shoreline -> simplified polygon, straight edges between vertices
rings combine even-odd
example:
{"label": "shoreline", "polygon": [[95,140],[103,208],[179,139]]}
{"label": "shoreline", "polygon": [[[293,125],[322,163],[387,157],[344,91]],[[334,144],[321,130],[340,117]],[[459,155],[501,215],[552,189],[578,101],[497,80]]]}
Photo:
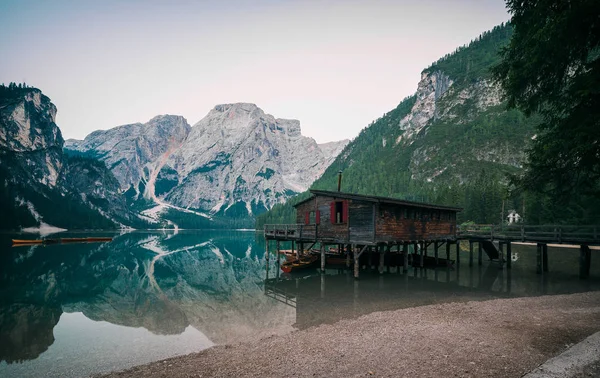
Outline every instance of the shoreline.
{"label": "shoreline", "polygon": [[472,377],[520,377],[584,339],[600,330],[600,291],[574,294],[438,304],[390,311],[376,312],[353,319],[342,320],[333,324],[324,324],[281,336],[273,336],[250,342],[216,346],[200,352],[137,366],[124,371],[109,373],[101,377],[131,377],[144,376],[155,377],[178,376],[184,377],[231,376],[242,377],[317,376],[339,377],[364,376],[402,376],[433,377],[459,376]]}

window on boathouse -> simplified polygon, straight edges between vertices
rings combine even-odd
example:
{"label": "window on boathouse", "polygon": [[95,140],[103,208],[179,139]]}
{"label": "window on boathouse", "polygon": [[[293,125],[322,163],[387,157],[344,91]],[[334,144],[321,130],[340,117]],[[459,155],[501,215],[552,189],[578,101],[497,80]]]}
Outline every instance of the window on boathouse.
{"label": "window on boathouse", "polygon": [[348,201],[334,201],[330,203],[330,222],[333,224],[343,224],[347,222],[348,218]]}
{"label": "window on boathouse", "polygon": [[305,213],[305,225],[314,224],[319,224],[320,222],[320,212],[318,211],[311,211]]}

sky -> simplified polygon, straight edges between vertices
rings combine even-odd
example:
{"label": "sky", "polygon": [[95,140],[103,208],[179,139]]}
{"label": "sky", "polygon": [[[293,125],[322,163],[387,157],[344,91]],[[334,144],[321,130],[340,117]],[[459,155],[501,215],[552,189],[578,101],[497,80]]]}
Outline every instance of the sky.
{"label": "sky", "polygon": [[131,123],[144,122],[159,114],[183,115],[192,126],[218,104],[240,102],[254,103],[274,117],[300,120],[303,134],[314,138],[320,143],[354,137],[371,122],[396,107],[401,100],[415,92],[422,70],[444,55],[469,42],[483,32],[509,19],[504,0],[288,1],[172,1],[0,0],[0,83],[23,82],[42,90],[58,108],[56,121],[65,138],[82,139],[93,131]]}

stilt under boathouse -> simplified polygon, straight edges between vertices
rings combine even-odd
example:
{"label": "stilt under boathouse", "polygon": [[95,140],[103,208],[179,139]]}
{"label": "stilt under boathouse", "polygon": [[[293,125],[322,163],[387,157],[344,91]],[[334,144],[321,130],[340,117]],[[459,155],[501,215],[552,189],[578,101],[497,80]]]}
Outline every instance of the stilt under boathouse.
{"label": "stilt under boathouse", "polygon": [[[264,234],[269,258],[269,241],[276,240],[278,257],[280,252],[280,242],[291,242],[293,257],[300,261],[303,256],[314,251],[313,246],[318,245],[318,255],[323,272],[328,260],[345,261],[346,266],[354,265],[354,277],[359,279],[360,267],[365,265],[372,267],[376,259],[380,272],[384,271],[386,263],[401,266],[407,272],[409,265],[423,268],[426,263],[445,266],[452,263],[449,258],[452,245],[458,249],[456,215],[460,208],[408,201],[391,198],[320,190],[311,190],[311,197],[296,204],[296,223],[284,225],[265,225]],[[445,247],[446,257],[439,257],[440,250]],[[433,256],[428,255],[432,248]]]}

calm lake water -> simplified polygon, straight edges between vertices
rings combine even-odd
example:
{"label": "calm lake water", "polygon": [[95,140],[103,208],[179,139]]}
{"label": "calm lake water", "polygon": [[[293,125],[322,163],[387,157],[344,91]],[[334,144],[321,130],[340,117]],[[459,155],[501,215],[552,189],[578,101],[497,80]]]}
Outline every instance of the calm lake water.
{"label": "calm lake water", "polygon": [[[26,238],[22,235],[0,235],[0,377],[84,376],[128,367],[201,350],[215,345],[255,339],[273,334],[280,334],[346,318],[353,318],[375,311],[403,308],[437,303],[600,290],[600,251],[592,251],[591,277],[587,280],[578,280],[578,249],[549,248],[549,274],[535,275],[535,246],[513,246],[513,269],[509,271],[486,261],[483,266],[468,267],[468,252],[462,251],[459,269],[411,269],[405,274],[393,267],[381,274],[374,270],[362,270],[360,281],[354,280],[349,270],[329,268],[323,276],[315,269],[292,275],[278,274],[273,258],[267,273],[262,236],[252,232],[198,231],[194,232],[135,232],[121,235],[95,234],[115,237],[111,243],[11,247],[10,238]],[[61,237],[82,236],[65,233]]]}

